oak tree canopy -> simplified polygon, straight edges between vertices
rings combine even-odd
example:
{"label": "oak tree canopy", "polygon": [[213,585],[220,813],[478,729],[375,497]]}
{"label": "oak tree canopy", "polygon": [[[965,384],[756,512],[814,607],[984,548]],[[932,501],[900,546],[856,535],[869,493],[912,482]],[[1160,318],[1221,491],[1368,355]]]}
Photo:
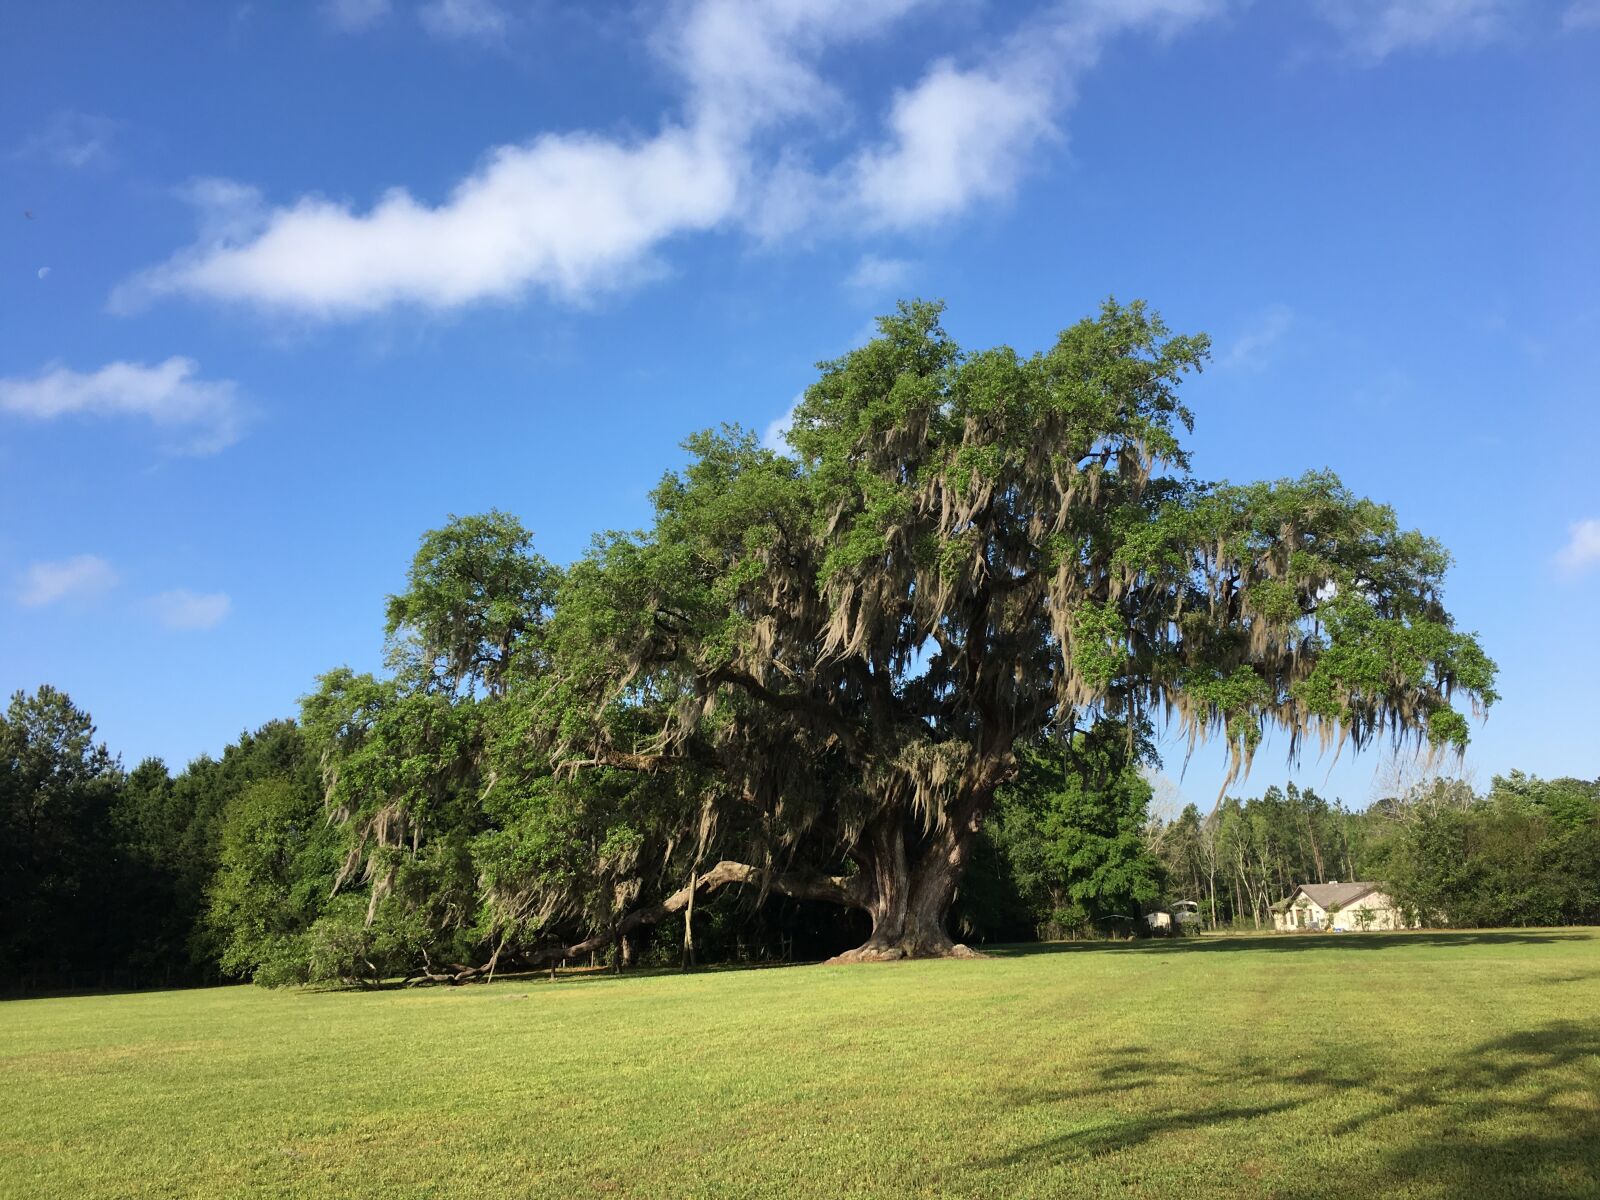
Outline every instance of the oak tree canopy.
{"label": "oak tree canopy", "polygon": [[[597,796],[634,813],[617,844],[585,843],[606,862],[611,896],[590,907],[602,940],[684,908],[695,893],[733,882],[864,910],[872,932],[853,960],[961,954],[946,921],[974,840],[1022,756],[1112,723],[1134,744],[1152,721],[1228,745],[1235,773],[1246,769],[1269,727],[1287,731],[1290,749],[1411,741],[1447,751],[1466,745],[1469,713],[1493,702],[1494,668],[1473,635],[1458,632],[1439,595],[1449,556],[1436,541],[1400,527],[1391,508],[1351,494],[1330,472],[1246,485],[1205,483],[1191,474],[1180,382],[1207,361],[1207,338],[1172,334],[1145,305],[1108,303],[1039,353],[961,350],[942,329],[940,304],[903,303],[868,344],[826,364],[795,410],[785,453],[732,426],[688,439],[689,464],[660,482],[648,531],[606,535],[561,581],[535,669],[510,673],[493,783],[518,807],[579,826]],[[568,858],[582,838],[528,857],[508,845],[486,891],[506,933],[574,906],[561,890],[581,869]],[[652,872],[684,883],[654,905],[629,911],[629,883]]]}

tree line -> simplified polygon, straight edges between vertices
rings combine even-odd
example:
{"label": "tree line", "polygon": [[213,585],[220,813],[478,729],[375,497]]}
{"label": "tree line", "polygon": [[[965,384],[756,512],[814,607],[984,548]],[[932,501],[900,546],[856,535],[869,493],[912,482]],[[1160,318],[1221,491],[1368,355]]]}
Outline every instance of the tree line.
{"label": "tree line", "polygon": [[[433,815],[428,854],[408,846],[388,880],[359,868],[365,829],[329,803],[327,728],[285,718],[244,734],[217,758],[202,755],[175,776],[155,757],[127,770],[94,735],[92,719],[57,688],[15,693],[0,720],[0,830],[7,853],[0,879],[0,990],[208,983],[248,979],[267,985],[315,982],[374,983],[386,978],[446,978],[499,949],[505,939],[504,917],[482,891],[490,881],[537,869],[544,887],[573,890],[566,915],[541,916],[554,946],[581,940],[595,923],[613,922],[645,889],[621,864],[595,870],[646,832],[623,805],[608,823],[575,828],[553,795],[520,827],[482,803],[481,726],[450,746],[467,757],[446,767],[460,787]],[[1004,817],[985,838],[978,863],[952,917],[955,928],[978,940],[1026,940],[1066,928],[1091,933],[1102,915],[1133,912],[1160,897],[1164,870],[1145,842],[1150,786],[1135,768],[1126,768],[1106,794],[1086,792],[1083,775],[1039,765],[1004,792]],[[602,961],[673,963],[823,957],[858,942],[863,932],[834,908],[789,897],[709,896],[695,918],[691,949],[682,917],[603,945]],[[491,711],[472,698],[457,697],[456,731],[476,725]],[[304,705],[311,712],[329,691],[349,689],[355,677],[336,671]],[[397,758],[388,767],[403,773],[428,766]],[[574,865],[558,880],[559,851]]]}
{"label": "tree line", "polygon": [[1163,865],[1170,894],[1197,902],[1207,922],[1217,928],[1273,928],[1272,907],[1300,884],[1360,880],[1381,881],[1411,919],[1433,926],[1458,927],[1600,924],[1600,780],[1542,779],[1514,770],[1480,793],[1460,779],[1434,778],[1399,789],[1357,812],[1291,784],[1245,800],[1230,796],[1206,814],[1190,804],[1175,818],[1150,825],[1150,844]]}
{"label": "tree line", "polygon": [[[1465,746],[1469,712],[1493,704],[1495,666],[1440,602],[1447,552],[1325,472],[1263,484],[1206,483],[1190,474],[1180,382],[1207,359],[1206,338],[1172,334],[1145,306],[1108,303],[1036,355],[959,349],[932,303],[903,303],[868,344],[828,364],[797,407],[783,453],[734,426],[688,438],[688,464],[662,478],[648,529],[598,535],[590,552],[564,569],[545,561],[518,520],[500,511],[458,518],[427,534],[386,614],[387,669],[323,674],[293,721],[272,724],[175,776],[151,762],[123,775],[70,700],[49,688],[15,698],[7,718],[6,963],[122,961],[260,980],[466,979],[605,953],[620,967],[648,953],[716,957],[777,940],[787,953],[865,960],[972,953],[964,942],[1127,917],[1158,898],[1181,862],[1148,821],[1154,721],[1224,744],[1238,773],[1273,726],[1303,740]],[[1229,917],[1257,910],[1269,872],[1250,849]],[[1339,851],[1319,836],[1311,860]]]}
{"label": "tree line", "polygon": [[[387,892],[340,878],[358,848],[358,830],[327,805],[319,744],[297,720],[276,720],[173,776],[158,758],[127,771],[93,736],[92,720],[56,688],[15,694],[0,721],[0,812],[8,854],[0,885],[0,987],[149,986],[251,979],[266,985],[422,978],[493,952],[505,934],[477,888],[521,836],[481,809],[457,825],[437,856],[413,856]],[[1037,753],[1002,791],[996,820],[985,829],[951,918],[956,932],[979,942],[1128,934],[1144,911],[1193,899],[1207,928],[1271,928],[1271,906],[1301,883],[1361,879],[1383,880],[1407,913],[1429,925],[1449,927],[1600,924],[1600,782],[1509,773],[1480,794],[1459,780],[1431,779],[1355,811],[1291,784],[1248,798],[1228,797],[1206,813],[1191,803],[1170,820],[1154,815],[1148,776],[1126,762],[1122,731],[1098,744],[1082,738],[1062,760]],[[722,895],[702,906],[693,938],[701,962],[767,957],[815,958],[840,950],[862,935],[834,909],[772,897],[759,904]],[[605,949],[613,961],[686,962],[682,918]],[[553,939],[561,944],[580,939],[592,919],[579,916]],[[603,835],[619,843],[630,835],[614,827]]]}

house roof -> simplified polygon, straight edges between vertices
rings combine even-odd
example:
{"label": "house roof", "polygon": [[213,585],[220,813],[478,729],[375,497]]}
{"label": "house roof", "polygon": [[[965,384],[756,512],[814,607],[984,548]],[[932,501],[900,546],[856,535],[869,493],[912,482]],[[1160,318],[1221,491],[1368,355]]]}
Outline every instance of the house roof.
{"label": "house roof", "polygon": [[1370,893],[1379,889],[1381,885],[1375,882],[1350,882],[1346,883],[1304,884],[1296,889],[1295,895],[1303,893],[1309,899],[1324,909],[1341,908]]}

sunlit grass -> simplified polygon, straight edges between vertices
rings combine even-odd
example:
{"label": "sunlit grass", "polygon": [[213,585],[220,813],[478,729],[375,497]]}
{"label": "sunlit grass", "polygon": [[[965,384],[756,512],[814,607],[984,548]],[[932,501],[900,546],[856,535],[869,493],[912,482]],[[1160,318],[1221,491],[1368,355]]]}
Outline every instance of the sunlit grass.
{"label": "sunlit grass", "polygon": [[575,1196],[602,1192],[646,1196],[1600,1196],[1600,930],[1513,933],[1209,939],[1196,943],[1028,949],[981,961],[502,981],[486,987],[344,993],[268,992],[248,987],[0,1003],[0,1194],[50,1196]]}

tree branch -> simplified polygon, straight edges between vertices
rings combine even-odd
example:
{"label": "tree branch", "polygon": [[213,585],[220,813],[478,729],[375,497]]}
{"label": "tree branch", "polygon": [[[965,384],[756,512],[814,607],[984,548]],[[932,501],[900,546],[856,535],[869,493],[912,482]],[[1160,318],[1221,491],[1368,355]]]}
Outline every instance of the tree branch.
{"label": "tree branch", "polygon": [[655,924],[687,907],[691,895],[697,892],[711,893],[728,884],[763,884],[768,891],[798,899],[812,899],[861,908],[866,904],[857,878],[785,874],[771,875],[759,868],[725,859],[697,876],[693,884],[683,887],[660,902],[628,913],[609,930],[568,946],[551,948],[524,956],[524,960],[535,964],[553,959],[577,958],[590,953],[643,926]]}
{"label": "tree branch", "polygon": [[774,691],[749,674],[727,667],[720,667],[707,678],[713,683],[726,683],[740,688],[765,704],[782,711],[806,713],[827,726],[847,748],[859,749],[860,732],[837,712],[831,705],[804,694]]}
{"label": "tree branch", "polygon": [[677,766],[717,766],[717,761],[713,757],[693,754],[643,753],[602,750],[594,752],[589,758],[564,760],[557,767],[558,771],[571,772],[590,767],[608,767],[616,769],[650,773]]}

